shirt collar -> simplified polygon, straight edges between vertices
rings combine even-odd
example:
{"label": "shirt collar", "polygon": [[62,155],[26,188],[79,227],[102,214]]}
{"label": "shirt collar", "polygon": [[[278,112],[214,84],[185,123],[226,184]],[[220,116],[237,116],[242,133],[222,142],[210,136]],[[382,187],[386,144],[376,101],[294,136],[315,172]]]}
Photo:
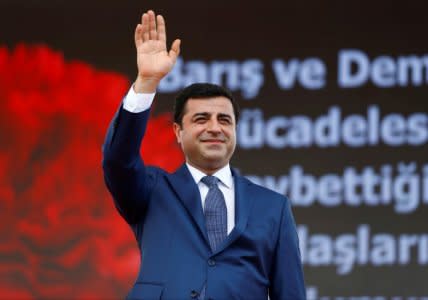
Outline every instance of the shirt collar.
{"label": "shirt collar", "polygon": [[[228,188],[231,188],[233,183],[233,179],[229,163],[211,175],[217,177],[221,182],[223,184]],[[204,176],[208,175],[206,174],[194,167],[187,163],[186,164],[186,165],[193,178],[197,184],[199,183]]]}

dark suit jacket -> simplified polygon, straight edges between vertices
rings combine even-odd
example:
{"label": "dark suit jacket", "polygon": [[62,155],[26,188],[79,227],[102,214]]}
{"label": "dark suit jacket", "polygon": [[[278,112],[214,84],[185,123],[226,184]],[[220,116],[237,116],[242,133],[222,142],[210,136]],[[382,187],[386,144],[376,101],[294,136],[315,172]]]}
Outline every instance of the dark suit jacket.
{"label": "dark suit jacket", "polygon": [[141,160],[139,152],[149,115],[149,111],[134,114],[120,108],[116,114],[108,131],[103,150],[104,154],[103,164],[106,184],[114,199],[116,207],[125,220],[130,224],[138,243],[141,254],[141,268],[136,282],[126,299],[188,299],[197,298],[202,287],[206,285],[205,299],[227,300],[234,299],[255,300],[267,299],[268,292],[272,300],[281,299],[294,300],[305,299],[305,290],[297,235],[289,201],[284,196],[252,183],[232,170],[234,179],[236,208],[235,227],[221,246],[215,252],[211,251],[206,231],[199,190],[185,164],[174,173],[170,174],[159,168],[145,166]]}

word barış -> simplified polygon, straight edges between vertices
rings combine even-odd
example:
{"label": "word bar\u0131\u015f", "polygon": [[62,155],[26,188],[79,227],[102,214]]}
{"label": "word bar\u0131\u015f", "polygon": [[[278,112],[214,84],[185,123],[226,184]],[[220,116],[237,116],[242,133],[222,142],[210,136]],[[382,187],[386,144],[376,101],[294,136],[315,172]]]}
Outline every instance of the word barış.
{"label": "word bar\u0131\u015f", "polygon": [[366,224],[362,224],[357,227],[356,233],[347,233],[339,235],[335,237],[325,234],[310,234],[309,230],[307,225],[298,225],[297,230],[299,238],[302,261],[303,264],[314,267],[335,265],[337,274],[342,275],[350,273],[356,264],[361,265],[370,265],[377,267],[391,265],[407,265],[415,261],[420,265],[428,265],[428,234],[400,234],[398,237],[388,233],[383,233],[371,234],[370,226]]}
{"label": "word bar\u0131\u015f", "polygon": [[416,146],[422,145],[428,142],[428,113],[416,112],[408,116],[398,113],[392,113],[382,116],[379,108],[376,104],[368,107],[366,115],[354,114],[342,117],[341,108],[337,106],[330,107],[327,113],[314,119],[303,115],[287,116],[279,115],[264,119],[262,109],[243,109],[238,125],[237,132],[238,145],[244,149],[260,148],[264,146],[268,146],[276,149],[287,148],[299,148],[316,146],[321,147],[334,147],[344,144],[351,147],[373,146],[382,143],[391,146],[401,146],[405,145]]}
{"label": "word bar\u0131\u015f", "polygon": [[236,60],[224,61],[213,61],[208,63],[198,60],[184,62],[182,58],[178,58],[173,70],[161,81],[158,87],[158,92],[175,92],[193,83],[202,82],[208,82],[224,86],[233,91],[240,91],[244,99],[250,99],[256,97],[264,82],[263,63],[259,60],[255,59],[251,59],[240,62]]}
{"label": "word bar\u0131\u015f", "polygon": [[303,168],[297,165],[291,167],[288,175],[276,177],[272,176],[265,176],[245,175],[252,181],[275,191],[281,194],[289,196],[292,204],[296,206],[307,207],[316,204],[326,207],[336,207],[340,205],[355,207],[366,205],[370,207],[394,205],[394,211],[398,214],[405,214],[413,212],[421,205],[428,205],[428,165],[423,166],[423,174],[416,173],[416,163],[398,163],[397,168],[397,174],[393,174],[393,166],[387,164],[380,167],[380,171],[376,171],[373,166],[365,166],[360,173],[355,167],[346,167],[342,174],[329,173],[317,178],[313,175],[304,173]]}

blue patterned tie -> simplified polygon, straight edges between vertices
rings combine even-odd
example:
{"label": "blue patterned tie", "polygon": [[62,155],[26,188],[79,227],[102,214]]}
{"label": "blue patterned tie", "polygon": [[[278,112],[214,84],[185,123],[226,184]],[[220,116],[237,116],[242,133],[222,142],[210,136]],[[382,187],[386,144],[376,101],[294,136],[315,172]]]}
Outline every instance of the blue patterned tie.
{"label": "blue patterned tie", "polygon": [[200,180],[209,187],[208,193],[205,199],[204,212],[206,221],[206,225],[208,237],[212,251],[215,251],[217,248],[224,240],[227,236],[227,210],[223,193],[221,191],[218,186],[219,179],[214,176],[205,176]]}

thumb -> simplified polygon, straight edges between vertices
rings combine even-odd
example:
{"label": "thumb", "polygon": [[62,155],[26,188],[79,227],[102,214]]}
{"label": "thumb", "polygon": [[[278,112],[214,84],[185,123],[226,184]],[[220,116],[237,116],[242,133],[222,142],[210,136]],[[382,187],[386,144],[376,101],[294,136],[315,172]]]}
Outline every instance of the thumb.
{"label": "thumb", "polygon": [[180,51],[180,47],[181,41],[180,39],[176,39],[173,43],[171,47],[171,49],[168,54],[173,60],[175,64],[175,62],[176,60],[179,55]]}

